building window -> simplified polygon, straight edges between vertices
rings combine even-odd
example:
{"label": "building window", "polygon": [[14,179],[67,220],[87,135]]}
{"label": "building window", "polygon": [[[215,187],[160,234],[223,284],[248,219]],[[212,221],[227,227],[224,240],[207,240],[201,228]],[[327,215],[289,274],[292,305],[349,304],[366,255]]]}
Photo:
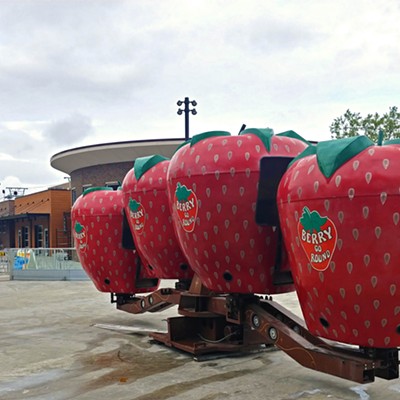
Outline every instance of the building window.
{"label": "building window", "polygon": [[29,246],[29,228],[26,226],[22,226],[18,231],[18,247],[21,248],[28,248]]}
{"label": "building window", "polygon": [[91,185],[93,184],[86,184],[82,185],[82,192],[83,192],[87,189],[93,186]]}
{"label": "building window", "polygon": [[29,239],[29,228],[26,226],[25,225],[22,229],[23,237],[23,246],[24,248],[28,248],[30,244]]}
{"label": "building window", "polygon": [[109,182],[105,182],[105,186],[107,187],[111,187],[113,190],[117,190],[121,185],[121,182],[117,181],[111,181]]}
{"label": "building window", "polygon": [[49,232],[48,228],[45,228],[44,231],[44,246],[45,248],[49,248],[50,247],[49,244]]}
{"label": "building window", "polygon": [[43,247],[43,225],[35,225],[35,248],[39,248]]}

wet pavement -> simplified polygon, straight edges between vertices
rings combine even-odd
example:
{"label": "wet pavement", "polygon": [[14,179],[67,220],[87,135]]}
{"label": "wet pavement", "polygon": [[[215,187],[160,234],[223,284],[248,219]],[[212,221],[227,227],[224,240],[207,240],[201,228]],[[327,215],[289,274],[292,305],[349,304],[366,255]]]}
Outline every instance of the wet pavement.
{"label": "wet pavement", "polygon": [[[108,294],[97,292],[91,282],[33,282],[0,280],[0,399],[9,400],[33,399],[48,400],[81,399],[116,399],[120,400],[191,399],[214,400],[237,399],[269,399],[278,400],[301,399],[321,400],[358,399],[400,399],[400,379],[389,381],[377,379],[375,383],[362,385],[303,368],[281,351],[268,351],[233,357],[228,357],[196,362],[189,356],[150,341],[146,332],[166,329],[166,318],[177,315],[175,307],[160,313],[133,315],[116,310]],[[273,297],[292,311],[299,313],[296,295],[292,293]],[[163,282],[164,286],[173,286],[168,282]]]}

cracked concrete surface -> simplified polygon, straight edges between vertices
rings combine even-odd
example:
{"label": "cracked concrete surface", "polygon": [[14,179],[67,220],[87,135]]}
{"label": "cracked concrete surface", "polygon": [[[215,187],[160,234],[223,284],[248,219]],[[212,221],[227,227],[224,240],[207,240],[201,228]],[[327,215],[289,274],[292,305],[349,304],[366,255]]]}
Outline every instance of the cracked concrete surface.
{"label": "cracked concrete surface", "polygon": [[[215,400],[238,399],[266,399],[281,400],[300,399],[321,400],[358,399],[362,400],[377,399],[382,400],[400,398],[400,380],[386,381],[377,379],[375,383],[364,385],[354,383],[303,368],[280,351],[267,351],[236,357],[228,357],[196,362],[190,356],[154,343],[147,336],[147,331],[167,329],[165,319],[176,314],[176,308],[153,314],[132,315],[116,310],[107,294],[97,292],[91,282],[40,282],[0,281],[0,399],[9,400],[33,399],[48,400],[85,399],[102,399],[111,398],[120,400],[189,399]],[[292,311],[299,313],[296,295],[292,293],[273,297]],[[139,328],[138,332],[104,329],[100,329],[101,325]],[[172,282],[164,282],[162,286],[172,286]]]}

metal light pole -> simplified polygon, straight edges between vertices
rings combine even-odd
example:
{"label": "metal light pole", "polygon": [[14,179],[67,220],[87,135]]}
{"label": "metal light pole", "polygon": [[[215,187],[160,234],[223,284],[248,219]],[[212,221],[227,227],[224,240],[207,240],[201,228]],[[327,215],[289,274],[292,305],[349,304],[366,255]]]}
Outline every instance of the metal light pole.
{"label": "metal light pole", "polygon": [[189,108],[191,103],[192,107],[196,107],[197,106],[197,102],[195,100],[191,101],[190,102],[188,97],[185,97],[184,101],[178,100],[177,104],[180,108],[184,103],[184,109],[179,108],[177,112],[178,115],[181,115],[184,111],[185,115],[185,141],[189,140],[189,114],[191,113],[196,116],[197,112],[195,108],[191,109]]}

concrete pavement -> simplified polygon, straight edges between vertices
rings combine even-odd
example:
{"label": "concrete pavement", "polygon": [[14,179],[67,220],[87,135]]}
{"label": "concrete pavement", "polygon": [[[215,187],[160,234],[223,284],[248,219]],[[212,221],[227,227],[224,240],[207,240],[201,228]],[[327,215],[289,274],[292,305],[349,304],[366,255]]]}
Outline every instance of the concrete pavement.
{"label": "concrete pavement", "polygon": [[[85,399],[151,400],[160,399],[200,399],[204,400],[249,399],[269,399],[278,400],[301,399],[321,400],[374,399],[384,400],[400,398],[400,380],[386,381],[378,379],[373,384],[361,385],[303,368],[280,351],[269,351],[237,357],[229,357],[197,362],[187,355],[151,342],[145,333],[152,330],[165,330],[167,317],[176,315],[175,307],[161,313],[133,315],[119,311],[110,303],[109,294],[98,293],[91,282],[41,282],[7,281],[1,280],[0,285],[0,399],[9,400],[33,399],[48,400]],[[292,293],[273,297],[295,312],[299,312],[296,296]],[[115,326],[117,330],[104,329]]]}

